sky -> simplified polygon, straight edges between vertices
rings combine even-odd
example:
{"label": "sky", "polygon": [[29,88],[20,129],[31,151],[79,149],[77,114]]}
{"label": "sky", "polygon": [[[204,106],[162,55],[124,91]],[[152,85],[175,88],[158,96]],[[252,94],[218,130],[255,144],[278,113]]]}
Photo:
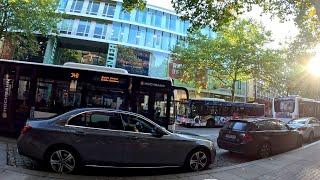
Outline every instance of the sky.
{"label": "sky", "polygon": [[[298,30],[296,26],[295,27],[294,22],[290,21],[283,23],[281,23],[279,19],[275,18],[271,19],[271,15],[269,14],[265,14],[261,16],[260,15],[262,11],[260,7],[254,7],[252,11],[244,14],[241,18],[251,18],[257,21],[262,23],[263,27],[264,25],[267,31],[268,30],[272,32],[272,38],[274,41],[268,45],[268,46],[272,48],[276,48],[281,46],[279,44],[289,40],[296,36],[298,34]],[[165,8],[171,7],[172,11],[173,9],[171,4],[171,0],[147,0],[147,3],[153,5]]]}

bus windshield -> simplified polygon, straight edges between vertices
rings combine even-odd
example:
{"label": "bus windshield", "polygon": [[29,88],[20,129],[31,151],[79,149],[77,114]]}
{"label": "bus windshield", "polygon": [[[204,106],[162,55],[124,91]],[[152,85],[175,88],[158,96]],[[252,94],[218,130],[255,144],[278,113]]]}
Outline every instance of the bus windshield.
{"label": "bus windshield", "polygon": [[275,111],[278,112],[290,112],[290,113],[294,112],[295,102],[293,99],[275,99]]}

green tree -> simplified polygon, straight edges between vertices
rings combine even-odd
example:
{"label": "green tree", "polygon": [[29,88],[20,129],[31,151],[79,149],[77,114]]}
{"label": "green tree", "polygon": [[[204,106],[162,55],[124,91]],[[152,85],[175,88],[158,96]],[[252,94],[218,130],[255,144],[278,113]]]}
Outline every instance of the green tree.
{"label": "green tree", "polygon": [[123,0],[123,6],[124,10],[130,11],[134,9],[135,8],[137,8],[141,10],[145,8],[146,6],[146,1],[144,0]]}
{"label": "green tree", "polygon": [[222,27],[220,31],[217,32],[216,38],[212,39],[198,33],[193,33],[189,35],[185,43],[180,44],[173,49],[172,54],[172,58],[180,61],[181,63],[182,81],[194,83],[199,88],[205,87],[204,78],[207,74],[213,78],[220,81],[224,86],[228,87],[231,91],[232,100],[235,101],[235,85],[237,81],[242,81],[250,79],[259,72],[266,72],[265,74],[260,74],[261,78],[268,79],[269,74],[267,73],[269,70],[263,69],[270,67],[262,65],[270,63],[273,59],[269,57],[271,55],[264,51],[264,46],[269,40],[270,33],[265,31],[261,26],[246,20],[242,20]]}
{"label": "green tree", "polygon": [[32,53],[39,51],[39,45],[37,45],[35,37],[35,33],[39,34],[44,35],[54,32],[56,26],[59,20],[61,15],[55,12],[57,8],[59,0],[0,0],[0,40],[3,40],[5,38],[12,44],[14,49],[19,49],[18,45],[24,44],[25,47],[30,47],[30,50],[25,49],[19,52],[19,56],[23,54],[21,52]]}

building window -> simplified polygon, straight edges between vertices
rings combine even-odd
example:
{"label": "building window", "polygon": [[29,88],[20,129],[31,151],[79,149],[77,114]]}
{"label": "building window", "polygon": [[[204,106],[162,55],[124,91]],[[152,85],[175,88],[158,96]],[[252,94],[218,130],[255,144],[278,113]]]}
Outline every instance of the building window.
{"label": "building window", "polygon": [[156,11],[155,16],[155,24],[153,24],[157,27],[161,27],[163,13],[159,11]]}
{"label": "building window", "polygon": [[120,23],[113,23],[112,27],[111,40],[116,41],[120,40],[119,39],[120,29]]}
{"label": "building window", "polygon": [[145,46],[152,47],[153,47],[153,40],[154,30],[150,29],[147,29],[146,37]]}
{"label": "building window", "polygon": [[61,11],[65,11],[66,5],[67,7],[68,0],[60,0],[59,2],[59,6],[58,10]]}
{"label": "building window", "polygon": [[139,45],[144,45],[144,43],[146,32],[146,28],[138,27],[138,31],[136,37],[137,39],[136,44]]}
{"label": "building window", "polygon": [[81,36],[88,36],[89,32],[90,24],[88,21],[80,21],[78,27],[76,35]]}
{"label": "building window", "polygon": [[130,28],[129,36],[128,43],[135,44],[136,44],[137,38],[138,27],[133,25],[131,25]]}
{"label": "building window", "polygon": [[160,31],[156,31],[156,32],[153,37],[154,39],[154,46],[152,47],[156,48],[160,48],[159,49],[161,48],[161,44],[162,32]]}
{"label": "building window", "polygon": [[146,11],[143,11],[137,10],[137,13],[135,19],[136,22],[144,24],[146,23],[146,18],[147,14]]}
{"label": "building window", "polygon": [[122,10],[120,15],[120,19],[121,19],[129,21],[131,16],[130,12],[128,12],[124,10]]}
{"label": "building window", "polygon": [[165,33],[164,31],[163,35],[162,44],[162,49],[165,50],[169,50],[169,43],[170,45],[169,40],[169,33]]}
{"label": "building window", "polygon": [[97,15],[99,9],[100,3],[101,2],[95,1],[89,1],[89,4],[87,8],[87,12],[85,13],[93,15]]}
{"label": "building window", "polygon": [[154,27],[155,23],[155,11],[150,9],[148,11],[148,15],[150,18],[150,25],[153,25]]}
{"label": "building window", "polygon": [[170,47],[171,49],[174,48],[177,42],[177,36],[172,34],[170,34]]}
{"label": "building window", "polygon": [[74,21],[70,19],[65,19],[61,21],[58,25],[59,32],[63,34],[71,34],[72,32],[73,23]]}
{"label": "building window", "polygon": [[106,34],[107,26],[104,24],[97,23],[95,27],[94,34],[93,38],[94,37],[95,38],[105,39]]}
{"label": "building window", "polygon": [[170,15],[170,28],[169,29],[173,31],[177,30],[176,29],[176,25],[177,17],[173,15]]}
{"label": "building window", "polygon": [[80,13],[83,7],[83,5],[84,1],[82,0],[74,0],[72,4],[70,12],[75,12]]}
{"label": "building window", "polygon": [[104,8],[102,16],[109,17],[113,18],[112,17],[114,16],[116,5],[111,3],[106,3]]}

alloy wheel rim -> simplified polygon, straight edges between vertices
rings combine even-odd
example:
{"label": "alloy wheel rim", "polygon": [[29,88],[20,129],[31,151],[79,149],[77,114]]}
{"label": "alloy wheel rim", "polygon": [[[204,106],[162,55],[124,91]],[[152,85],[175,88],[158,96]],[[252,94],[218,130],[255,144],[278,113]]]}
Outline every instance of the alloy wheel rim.
{"label": "alloy wheel rim", "polygon": [[260,156],[263,158],[265,158],[269,157],[270,153],[270,148],[268,144],[263,144],[260,150]]}
{"label": "alloy wheel rim", "polygon": [[65,150],[58,150],[53,153],[52,154],[50,158],[50,164],[52,168],[55,172],[62,173],[68,173],[73,171],[75,167],[75,159],[73,155],[69,152]]}
{"label": "alloy wheel rim", "polygon": [[199,151],[195,153],[191,156],[190,163],[190,168],[195,171],[202,170],[207,164],[207,157],[205,153],[201,151]]}

